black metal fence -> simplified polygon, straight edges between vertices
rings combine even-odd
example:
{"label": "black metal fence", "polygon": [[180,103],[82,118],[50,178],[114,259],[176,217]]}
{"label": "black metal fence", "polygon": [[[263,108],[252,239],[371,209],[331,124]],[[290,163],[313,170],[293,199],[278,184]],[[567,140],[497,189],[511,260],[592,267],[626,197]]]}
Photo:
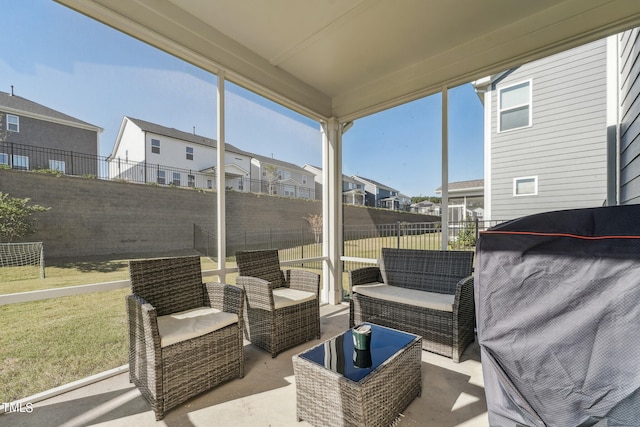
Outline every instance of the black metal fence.
{"label": "black metal fence", "polygon": [[[440,222],[408,223],[399,222],[391,224],[356,226],[344,226],[343,256],[351,258],[379,259],[383,247],[415,249],[442,249],[442,228]],[[280,230],[272,229],[261,231],[231,232],[227,234],[227,256],[234,256],[237,250],[254,250],[272,248],[279,248],[282,261],[315,257],[320,257],[322,253],[321,236],[316,236],[307,228],[296,230]],[[474,250],[479,232],[500,223],[500,221],[490,221],[474,220],[449,223],[449,236],[446,248],[453,250]],[[194,224],[194,248],[203,254],[214,259],[217,254],[217,240],[216,233]],[[368,264],[356,261],[345,261],[343,267],[346,272]],[[319,262],[305,263],[306,267],[322,268]]]}
{"label": "black metal fence", "polygon": [[[121,181],[143,184],[211,190],[216,189],[216,174],[213,168],[205,171],[177,168],[165,165],[100,156],[84,153],[0,141],[0,166],[21,170],[31,170],[106,180]],[[244,177],[226,177],[225,190],[260,193],[297,198],[315,199],[315,184],[312,179],[308,186],[283,183],[279,180],[251,179]]]}
{"label": "black metal fence", "polygon": [[95,177],[99,175],[99,161],[97,156],[89,154],[57,149],[38,147],[8,142],[0,142],[0,164],[13,169],[24,170],[49,170],[70,175]]}
{"label": "black metal fence", "polygon": [[[281,261],[318,257],[322,256],[322,247],[320,237],[316,241],[316,237],[308,228],[294,229],[271,229],[259,231],[226,232],[226,250],[227,256],[232,257],[239,251],[278,248]],[[213,260],[217,260],[217,234],[211,230],[194,224],[194,249]],[[306,268],[321,268],[320,262],[304,263]]]}

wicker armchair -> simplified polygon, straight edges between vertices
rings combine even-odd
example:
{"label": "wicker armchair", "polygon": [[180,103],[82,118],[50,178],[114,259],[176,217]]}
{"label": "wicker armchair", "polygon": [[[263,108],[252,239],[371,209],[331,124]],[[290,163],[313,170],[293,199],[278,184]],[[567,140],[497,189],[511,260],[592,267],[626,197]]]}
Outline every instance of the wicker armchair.
{"label": "wicker armchair", "polygon": [[300,270],[281,270],[277,250],[263,250],[259,251],[243,251],[235,253],[239,272],[237,284],[244,289],[246,298],[245,323],[245,332],[247,337],[253,344],[270,352],[274,358],[279,352],[315,338],[320,338],[319,295],[320,276],[316,273]]}
{"label": "wicker armchair", "polygon": [[244,292],[238,287],[217,283],[202,284],[200,258],[196,256],[129,261],[132,294],[126,297],[130,346],[129,357],[130,379],[150,403],[158,421],[162,419],[167,411],[194,396],[232,378],[244,377],[243,339],[242,335],[243,323]]}

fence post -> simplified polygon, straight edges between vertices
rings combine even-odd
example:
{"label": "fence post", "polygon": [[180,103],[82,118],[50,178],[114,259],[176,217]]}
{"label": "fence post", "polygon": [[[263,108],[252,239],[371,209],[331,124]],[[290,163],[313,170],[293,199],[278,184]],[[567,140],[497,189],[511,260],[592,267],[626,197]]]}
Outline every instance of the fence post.
{"label": "fence post", "polygon": [[44,251],[44,247],[43,243],[41,243],[40,248],[40,275],[41,279],[45,279],[45,268]]}
{"label": "fence post", "polygon": [[477,217],[475,219],[475,236],[476,246],[479,236],[479,221]]}
{"label": "fence post", "polygon": [[401,226],[401,222],[399,221],[397,221],[397,230],[396,228],[397,234],[397,248],[400,248],[400,242]]}

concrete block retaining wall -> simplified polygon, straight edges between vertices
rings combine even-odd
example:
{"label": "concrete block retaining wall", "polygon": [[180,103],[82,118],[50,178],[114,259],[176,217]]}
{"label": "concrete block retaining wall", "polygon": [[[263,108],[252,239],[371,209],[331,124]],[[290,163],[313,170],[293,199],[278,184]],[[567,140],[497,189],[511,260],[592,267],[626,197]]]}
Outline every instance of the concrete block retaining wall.
{"label": "concrete block retaining wall", "polygon": [[[0,191],[13,197],[30,198],[32,203],[50,207],[49,211],[36,214],[38,219],[38,232],[23,241],[43,241],[46,257],[74,257],[168,252],[193,249],[195,224],[214,231],[216,223],[216,192],[177,188],[65,176],[58,177],[48,174],[10,170],[0,170]],[[321,201],[296,199],[229,191],[226,199],[227,245],[234,246],[234,239],[244,238],[242,231],[263,231],[271,229],[301,229],[309,227],[305,217],[311,214],[321,214],[322,205]],[[344,225],[355,224],[362,225],[391,224],[398,221],[409,222],[439,221],[439,217],[345,205]]]}

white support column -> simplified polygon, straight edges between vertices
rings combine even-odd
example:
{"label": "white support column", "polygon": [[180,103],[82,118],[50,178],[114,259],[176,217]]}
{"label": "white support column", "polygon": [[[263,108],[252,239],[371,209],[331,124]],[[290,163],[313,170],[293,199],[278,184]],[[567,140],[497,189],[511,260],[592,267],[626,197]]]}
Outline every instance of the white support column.
{"label": "white support column", "polygon": [[442,90],[442,186],[442,201],[441,224],[442,249],[447,251],[448,247],[449,231],[448,225],[449,221],[448,202],[448,89],[445,85]]}
{"label": "white support column", "polygon": [[225,267],[226,253],[226,205],[225,182],[225,84],[225,76],[224,71],[220,70],[217,75],[217,123],[218,127],[217,138],[217,168],[216,172],[217,204],[217,243],[218,249],[217,253],[218,259],[218,267],[222,272],[219,277],[220,281],[224,283],[226,279]]}
{"label": "white support column", "polygon": [[484,220],[492,220],[492,166],[491,158],[492,154],[491,147],[492,142],[491,137],[492,128],[491,127],[492,101],[492,95],[491,86],[489,85],[483,94],[484,98],[484,210]]}
{"label": "white support column", "polygon": [[336,118],[332,118],[327,122],[323,124],[323,170],[323,255],[325,259],[323,265],[323,284],[322,301],[332,304],[339,304],[342,299],[342,265],[340,260],[342,255],[342,185],[341,180],[342,172],[342,130],[339,122]]}
{"label": "white support column", "polygon": [[607,37],[607,197],[606,202],[608,206],[618,205],[619,201],[619,172],[618,168],[619,160],[619,101],[618,97],[619,89],[619,68],[618,37],[616,35]]}

